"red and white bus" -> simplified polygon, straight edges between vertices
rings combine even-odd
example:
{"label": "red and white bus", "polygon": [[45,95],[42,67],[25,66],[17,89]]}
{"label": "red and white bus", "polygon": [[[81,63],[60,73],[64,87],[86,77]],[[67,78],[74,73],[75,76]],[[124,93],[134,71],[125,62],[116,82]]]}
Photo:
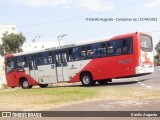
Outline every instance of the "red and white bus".
{"label": "red and white bus", "polygon": [[81,43],[65,45],[57,47],[50,48],[40,51],[36,51],[25,53],[24,52],[15,54],[10,54],[5,56],[5,66],[6,77],[7,83],[9,87],[16,87],[20,86],[23,88],[30,88],[34,85],[38,85],[43,88],[49,86],[47,85],[51,83],[64,82],[80,82],[85,86],[89,86],[94,85],[96,81],[100,84],[105,84],[110,81],[111,83],[112,78],[121,78],[137,76],[151,73],[154,71],[153,54],[153,50],[152,37],[146,33],[138,32],[126,34],[116,36],[109,39],[103,39]]}

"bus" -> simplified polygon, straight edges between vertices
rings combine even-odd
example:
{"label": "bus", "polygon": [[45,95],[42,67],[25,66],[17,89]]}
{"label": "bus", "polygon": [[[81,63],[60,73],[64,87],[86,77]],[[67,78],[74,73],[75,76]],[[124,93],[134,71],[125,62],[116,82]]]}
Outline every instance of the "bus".
{"label": "bus", "polygon": [[81,82],[85,86],[93,86],[96,82],[100,84],[105,84],[112,81],[112,79],[121,78],[132,77],[149,74],[154,71],[153,54],[153,47],[152,38],[149,34],[141,32],[135,32],[133,33],[129,33],[112,37],[113,38],[102,39],[65,45],[49,48],[42,50],[30,52],[25,52],[13,54],[9,54],[5,56],[5,72],[7,84],[8,86],[13,88],[16,87],[21,87],[25,89],[30,88],[35,85],[39,85],[42,89],[48,86],[48,84],[63,82],[73,83],[74,82]]}

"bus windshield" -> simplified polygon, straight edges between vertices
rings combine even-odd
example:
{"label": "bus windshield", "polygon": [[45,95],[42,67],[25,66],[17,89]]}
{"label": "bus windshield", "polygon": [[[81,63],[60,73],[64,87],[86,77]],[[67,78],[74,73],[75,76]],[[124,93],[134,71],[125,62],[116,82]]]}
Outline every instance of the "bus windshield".
{"label": "bus windshield", "polygon": [[144,35],[140,35],[141,47],[142,51],[144,51],[151,52],[152,50],[152,38],[149,36]]}
{"label": "bus windshield", "polygon": [[13,58],[8,58],[7,61],[6,66],[6,70],[7,74],[11,72],[15,69],[15,62]]}

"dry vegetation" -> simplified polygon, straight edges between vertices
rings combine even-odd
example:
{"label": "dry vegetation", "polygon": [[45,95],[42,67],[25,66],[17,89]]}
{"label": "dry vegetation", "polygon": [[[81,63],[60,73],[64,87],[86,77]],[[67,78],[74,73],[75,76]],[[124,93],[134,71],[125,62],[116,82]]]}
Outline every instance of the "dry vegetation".
{"label": "dry vegetation", "polygon": [[44,110],[57,107],[71,104],[76,103],[91,101],[100,100],[143,100],[160,99],[160,90],[148,89],[133,88],[113,87],[82,87],[76,86],[78,87],[60,87],[48,88],[44,89],[38,88],[23,90],[25,89],[11,89],[1,90],[0,93],[0,110]]}

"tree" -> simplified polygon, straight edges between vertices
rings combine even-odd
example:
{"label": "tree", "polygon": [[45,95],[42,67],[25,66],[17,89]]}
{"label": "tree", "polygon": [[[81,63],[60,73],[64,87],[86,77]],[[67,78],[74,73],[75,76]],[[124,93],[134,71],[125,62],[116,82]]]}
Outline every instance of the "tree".
{"label": "tree", "polygon": [[12,34],[3,34],[2,41],[2,45],[0,45],[0,54],[3,56],[7,54],[15,53],[22,52],[23,51],[21,47],[25,41],[27,39],[21,34],[23,33],[16,34],[10,33]]}
{"label": "tree", "polygon": [[155,51],[157,52],[158,55],[160,52],[160,40],[155,47]]}
{"label": "tree", "polygon": [[157,65],[159,64],[160,60],[160,40],[155,47],[155,51],[158,53],[154,56],[154,64]]}

